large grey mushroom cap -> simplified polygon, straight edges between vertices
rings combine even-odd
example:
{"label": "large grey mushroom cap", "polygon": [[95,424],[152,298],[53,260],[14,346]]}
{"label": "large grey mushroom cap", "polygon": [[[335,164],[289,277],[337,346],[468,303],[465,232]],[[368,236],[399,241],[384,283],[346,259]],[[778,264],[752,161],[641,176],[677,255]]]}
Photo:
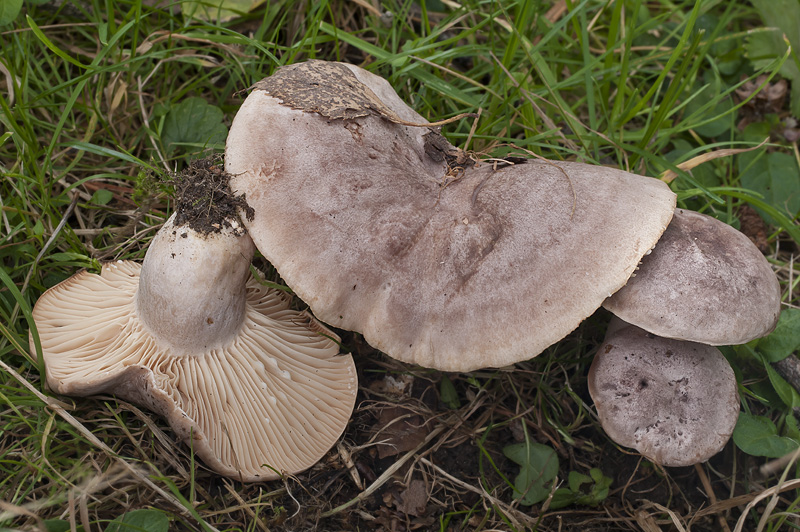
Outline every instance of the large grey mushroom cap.
{"label": "large grey mushroom cap", "polygon": [[568,334],[626,282],[643,255],[654,246],[673,214],[675,196],[663,182],[614,169],[576,163],[529,160],[526,164],[463,164],[445,160],[439,155],[445,139],[428,128],[407,126],[398,121],[425,123],[424,119],[402,103],[386,81],[354,66],[316,61],[286,68],[293,76],[319,68],[336,71],[325,79],[345,79],[345,85],[366,87],[392,112],[369,110],[352,118],[299,102],[287,102],[285,83],[275,95],[265,79],[247,98],[232,124],[226,147],[226,170],[232,175],[231,186],[238,193],[244,193],[256,217],[245,223],[257,247],[319,319],[333,326],[359,332],[373,346],[398,359],[444,370],[461,371],[506,365],[532,357]]}
{"label": "large grey mushroom cap", "polygon": [[769,263],[754,244],[743,234],[732,227],[707,215],[677,208],[673,219],[651,254],[643,258],[639,269],[624,287],[603,303],[604,307],[622,319],[660,336],[716,345],[737,345],[764,336],[773,330],[779,317],[781,295],[779,283]]}
{"label": "large grey mushroom cap", "polygon": [[634,448],[653,462],[666,466],[685,466],[703,462],[721,450],[730,438],[738,418],[739,402],[736,380],[732,369],[718,349],[708,345],[659,337],[634,326],[622,326],[609,334],[595,356],[588,376],[588,387],[602,425],[610,438],[622,446]]}
{"label": "large grey mushroom cap", "polygon": [[[300,472],[317,462],[339,438],[351,414],[357,390],[357,379],[352,357],[340,354],[335,335],[306,312],[292,311],[287,293],[266,287],[248,273],[252,249],[248,236],[208,235],[205,240],[187,228],[172,226],[173,217],[151,243],[148,256],[158,247],[159,260],[146,261],[146,267],[173,271],[172,282],[179,282],[181,270],[188,270],[184,285],[167,287],[165,278],[143,270],[141,265],[126,260],[104,264],[100,276],[84,270],[50,289],[38,300],[33,312],[41,343],[49,388],[61,394],[84,396],[109,393],[146,407],[166,418],[177,434],[191,445],[198,456],[215,471],[239,480],[251,482],[277,478],[280,474]],[[173,290],[175,302],[140,291],[140,274],[153,278],[148,291]],[[228,286],[228,290],[217,290],[201,280],[205,275],[212,284]],[[212,304],[226,298],[229,304],[220,306]],[[179,321],[172,320],[175,313],[182,314]]]}

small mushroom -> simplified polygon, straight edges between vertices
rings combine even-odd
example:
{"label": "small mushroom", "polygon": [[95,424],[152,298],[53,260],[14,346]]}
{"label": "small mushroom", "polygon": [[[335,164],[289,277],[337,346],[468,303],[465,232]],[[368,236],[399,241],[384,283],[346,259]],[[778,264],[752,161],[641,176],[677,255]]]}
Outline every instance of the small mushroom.
{"label": "small mushroom", "polygon": [[717,348],[705,344],[662,338],[634,326],[613,327],[595,356],[588,377],[588,387],[602,425],[610,438],[622,446],[634,448],[653,462],[666,466],[686,466],[705,461],[722,449],[732,434],[739,414],[739,400],[735,376],[727,361]]}
{"label": "small mushroom", "polygon": [[677,208],[673,219],[652,252],[642,259],[638,270],[625,286],[603,303],[604,307],[622,319],[660,336],[716,345],[737,345],[768,334],[776,326],[780,311],[780,285],[769,263],[754,244],[743,234],[732,227],[707,215]]}
{"label": "small mushroom", "polygon": [[226,220],[218,232],[204,233],[176,223],[174,214],[150,243],[143,265],[128,261],[104,263],[100,276],[84,271],[51,288],[40,297],[33,312],[41,343],[49,387],[60,394],[84,396],[109,393],[146,407],[166,417],[175,432],[192,446],[197,455],[216,472],[244,481],[267,480],[306,469],[322,457],[341,435],[353,408],[357,386],[352,357],[340,355],[334,334],[305,312],[291,311],[287,294],[264,286],[248,272],[254,245],[237,220]]}
{"label": "small mushroom", "polygon": [[353,65],[313,61],[281,68],[274,75],[256,84],[234,119],[226,145],[226,164],[234,191],[245,194],[256,216],[245,223],[257,247],[320,320],[333,326],[362,333],[368,343],[396,359],[454,372],[506,365],[532,357],[568,334],[625,283],[644,254],[653,247],[673,215],[675,196],[663,182],[610,168],[570,162],[513,159],[482,163],[449,144],[435,127],[402,102],[386,81]]}

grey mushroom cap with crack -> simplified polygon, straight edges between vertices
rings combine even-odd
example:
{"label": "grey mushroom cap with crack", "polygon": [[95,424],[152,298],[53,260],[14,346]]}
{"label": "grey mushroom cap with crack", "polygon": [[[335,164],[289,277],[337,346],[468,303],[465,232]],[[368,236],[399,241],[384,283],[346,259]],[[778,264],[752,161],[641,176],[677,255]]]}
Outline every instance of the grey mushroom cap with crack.
{"label": "grey mushroom cap with crack", "polygon": [[654,246],[672,216],[676,197],[663,182],[609,168],[576,163],[532,160],[477,164],[449,143],[432,127],[415,127],[427,122],[405,104],[386,81],[353,65],[314,61],[283,68],[256,85],[234,119],[226,145],[226,167],[234,190],[245,195],[256,216],[245,223],[257,247],[320,320],[333,326],[362,333],[368,343],[397,359],[452,372],[503,366],[532,357],[571,332],[627,280],[643,255]]}
{"label": "grey mushroom cap with crack", "polygon": [[722,449],[732,435],[739,414],[739,400],[734,372],[718,349],[709,345],[659,337],[634,326],[628,325],[617,328],[608,335],[596,354],[589,372],[588,386],[602,426],[611,439],[623,446],[633,448],[655,463],[673,467],[686,466],[705,461]]}
{"label": "grey mushroom cap with crack", "polygon": [[205,236],[187,227],[173,225],[174,215],[152,240],[143,265],[129,261],[104,263],[100,276],[83,271],[43,293],[33,312],[40,339],[49,388],[61,394],[83,396],[110,393],[160,413],[206,464],[216,472],[246,482],[274,479],[283,473],[300,472],[317,462],[339,438],[353,409],[358,384],[351,356],[340,355],[335,335],[307,313],[290,309],[290,299],[284,292],[264,286],[248,272],[254,248],[249,236],[236,224]]}
{"label": "grey mushroom cap with crack", "polygon": [[779,317],[781,293],[779,283],[768,261],[746,236],[732,227],[707,215],[677,208],[671,223],[652,252],[644,258],[634,277],[602,305],[623,320],[661,336],[715,345],[737,345],[764,336],[773,330]]}

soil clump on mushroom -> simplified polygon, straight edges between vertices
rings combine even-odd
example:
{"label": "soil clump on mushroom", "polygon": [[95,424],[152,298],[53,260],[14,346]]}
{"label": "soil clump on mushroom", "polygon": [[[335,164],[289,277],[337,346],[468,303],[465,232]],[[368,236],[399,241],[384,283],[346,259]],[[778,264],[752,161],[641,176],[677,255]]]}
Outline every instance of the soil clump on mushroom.
{"label": "soil clump on mushroom", "polygon": [[[254,217],[254,211],[247,203],[244,194],[235,195],[230,186],[230,175],[224,171],[221,159],[212,157],[193,160],[187,168],[173,178],[177,214],[176,225],[187,225],[193,230],[203,234],[218,233],[225,227],[231,228],[231,220],[237,220],[242,212],[249,221]],[[243,226],[239,225],[240,230],[244,230]]]}

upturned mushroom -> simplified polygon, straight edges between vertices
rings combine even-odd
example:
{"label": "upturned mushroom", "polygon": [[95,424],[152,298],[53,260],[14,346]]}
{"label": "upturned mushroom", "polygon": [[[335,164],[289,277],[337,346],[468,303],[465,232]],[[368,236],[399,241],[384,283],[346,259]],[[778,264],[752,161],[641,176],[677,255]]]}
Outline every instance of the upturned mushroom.
{"label": "upturned mushroom", "polygon": [[100,276],[84,271],[49,289],[38,301],[33,312],[41,343],[49,387],[57,393],[82,396],[109,393],[146,407],[166,417],[175,432],[216,472],[244,481],[267,480],[306,469],[322,457],[340,436],[352,411],[358,384],[351,356],[340,355],[335,335],[306,312],[291,310],[289,297],[282,291],[265,287],[249,270],[254,245],[236,216],[206,220],[201,223],[177,222],[174,214],[152,240],[142,265],[127,260],[103,264]]}
{"label": "upturned mushroom", "polygon": [[732,435],[739,414],[739,400],[734,373],[727,361],[717,348],[704,344],[659,337],[637,327],[622,323],[611,327],[592,363],[588,378],[588,389],[596,407],[599,420],[609,437],[622,446],[634,448],[651,461],[666,466],[686,466],[706,461],[722,449]]}
{"label": "upturned mushroom", "polygon": [[234,191],[245,194],[256,216],[244,221],[257,247],[319,319],[333,326],[362,333],[369,344],[398,359],[443,370],[460,371],[507,365],[534,356],[569,333],[627,281],[642,257],[655,245],[672,217],[676,196],[660,181],[609,168],[576,163],[518,159],[483,164],[448,143],[435,128],[404,103],[386,81],[354,65],[313,61],[280,68],[274,75],[256,84],[234,119],[226,145],[226,164]]}

